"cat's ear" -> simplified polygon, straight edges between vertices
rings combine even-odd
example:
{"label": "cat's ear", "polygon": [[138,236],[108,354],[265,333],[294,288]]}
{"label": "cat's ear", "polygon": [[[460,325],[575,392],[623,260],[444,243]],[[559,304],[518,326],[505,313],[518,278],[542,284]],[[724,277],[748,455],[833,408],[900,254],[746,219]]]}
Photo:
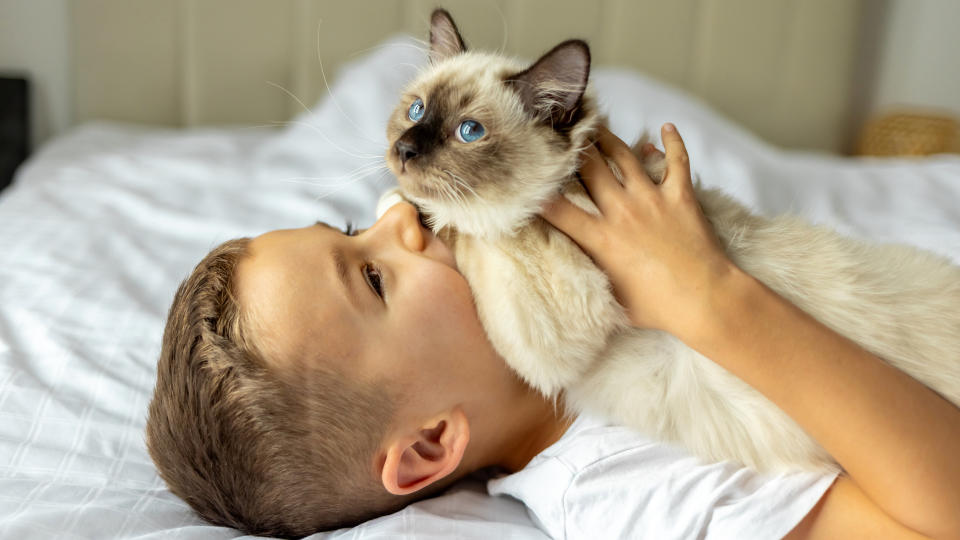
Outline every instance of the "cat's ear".
{"label": "cat's ear", "polygon": [[462,38],[450,14],[445,9],[435,9],[431,16],[430,41],[430,53],[429,55],[431,62],[437,62],[466,51],[466,47]]}
{"label": "cat's ear", "polygon": [[583,40],[568,40],[558,45],[544,55],[526,70],[508,78],[506,82],[518,92],[526,109],[536,117],[550,122],[555,126],[564,125],[573,118],[587,85],[591,59],[588,45]]}

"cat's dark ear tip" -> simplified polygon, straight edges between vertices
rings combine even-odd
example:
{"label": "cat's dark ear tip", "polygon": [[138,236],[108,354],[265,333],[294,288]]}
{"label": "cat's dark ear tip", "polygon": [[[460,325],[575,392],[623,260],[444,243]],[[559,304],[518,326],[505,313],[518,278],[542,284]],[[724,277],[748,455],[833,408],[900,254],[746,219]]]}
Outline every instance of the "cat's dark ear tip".
{"label": "cat's dark ear tip", "polygon": [[431,47],[430,57],[432,61],[438,61],[466,51],[467,47],[460,33],[449,12],[442,8],[438,8],[432,11],[429,36]]}
{"label": "cat's dark ear tip", "polygon": [[585,55],[589,61],[591,55],[590,50],[589,44],[585,41],[581,39],[570,39],[560,43],[555,49],[571,48],[580,49]]}
{"label": "cat's dark ear tip", "polygon": [[453,21],[451,14],[447,10],[443,8],[437,8],[433,10],[430,20],[433,25],[439,22],[444,21],[452,23]]}

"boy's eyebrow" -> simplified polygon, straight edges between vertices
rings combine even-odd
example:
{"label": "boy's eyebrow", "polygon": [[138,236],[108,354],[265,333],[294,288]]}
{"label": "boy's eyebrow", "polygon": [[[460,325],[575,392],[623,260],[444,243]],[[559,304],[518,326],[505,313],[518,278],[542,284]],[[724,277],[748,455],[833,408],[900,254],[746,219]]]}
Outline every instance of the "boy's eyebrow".
{"label": "boy's eyebrow", "polygon": [[[334,262],[335,270],[342,287],[347,293],[354,308],[359,309],[359,299],[354,288],[351,285],[351,281],[349,277],[349,267],[342,251],[339,247],[334,246],[331,250],[330,255]],[[322,221],[318,220],[314,225],[323,227],[344,235],[344,231],[337,229]]]}
{"label": "boy's eyebrow", "polygon": [[334,262],[335,269],[342,288],[346,292],[350,302],[355,309],[359,310],[360,304],[353,282],[350,278],[349,273],[349,266],[347,263],[342,250],[335,246],[331,251],[331,256]]}
{"label": "boy's eyebrow", "polygon": [[348,281],[348,266],[346,263],[342,250],[335,247],[331,251],[331,256],[333,259],[337,275],[344,289],[348,292],[352,302],[356,305],[356,298]]}

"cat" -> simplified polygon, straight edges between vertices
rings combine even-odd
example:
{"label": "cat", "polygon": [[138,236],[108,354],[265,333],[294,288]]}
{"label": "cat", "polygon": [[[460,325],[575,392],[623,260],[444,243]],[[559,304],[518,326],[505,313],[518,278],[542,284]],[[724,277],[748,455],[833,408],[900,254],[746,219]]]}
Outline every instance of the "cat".
{"label": "cat", "polygon": [[[478,314],[493,346],[517,374],[547,397],[560,397],[572,413],[589,412],[634,428],[654,438],[680,444],[708,461],[732,460],[763,471],[790,470],[835,471],[838,467],[829,454],[786,414],[750,386],[666,332],[630,327],[604,273],[567,237],[536,215],[545,202],[560,192],[583,209],[597,211],[576,177],[581,151],[590,144],[603,120],[588,84],[590,54],[588,45],[579,39],[562,42],[530,65],[496,54],[468,51],[450,13],[438,9],[431,17],[429,65],[408,85],[388,123],[387,164],[398,179],[399,194],[422,210],[426,222],[453,251],[458,267],[473,291]],[[721,191],[697,187],[697,198],[730,258],[740,267],[820,321],[960,405],[960,269],[942,257],[903,245],[869,245],[791,216],[768,218],[756,215]],[[665,167],[661,157],[643,162],[655,181],[661,180]],[[381,198],[381,210],[396,193]]]}

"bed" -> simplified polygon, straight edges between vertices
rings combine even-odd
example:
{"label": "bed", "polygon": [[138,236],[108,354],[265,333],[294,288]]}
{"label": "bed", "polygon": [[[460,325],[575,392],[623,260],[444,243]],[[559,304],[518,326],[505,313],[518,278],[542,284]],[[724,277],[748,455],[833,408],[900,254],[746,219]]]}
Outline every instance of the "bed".
{"label": "bed", "polygon": [[[385,124],[399,88],[424,60],[412,39],[398,36],[344,66],[329,95],[278,131],[262,128],[152,128],[113,122],[87,122],[44,146],[22,169],[0,199],[0,538],[234,538],[239,532],[207,525],[164,488],[146,452],[143,434],[165,315],[176,286],[207,251],[226,239],[315,222],[371,224],[377,196],[394,182],[382,165]],[[686,139],[694,168],[705,185],[720,186],[764,214],[795,212],[853,235],[881,242],[908,242],[960,261],[960,157],[944,155],[921,160],[853,159],[775,148],[681,90],[631,71],[597,68],[592,77],[603,106],[611,113],[612,129],[627,140],[672,120]],[[445,494],[349,529],[316,534],[314,538],[544,538],[521,504],[510,499],[488,497],[480,480],[468,479]]]}

